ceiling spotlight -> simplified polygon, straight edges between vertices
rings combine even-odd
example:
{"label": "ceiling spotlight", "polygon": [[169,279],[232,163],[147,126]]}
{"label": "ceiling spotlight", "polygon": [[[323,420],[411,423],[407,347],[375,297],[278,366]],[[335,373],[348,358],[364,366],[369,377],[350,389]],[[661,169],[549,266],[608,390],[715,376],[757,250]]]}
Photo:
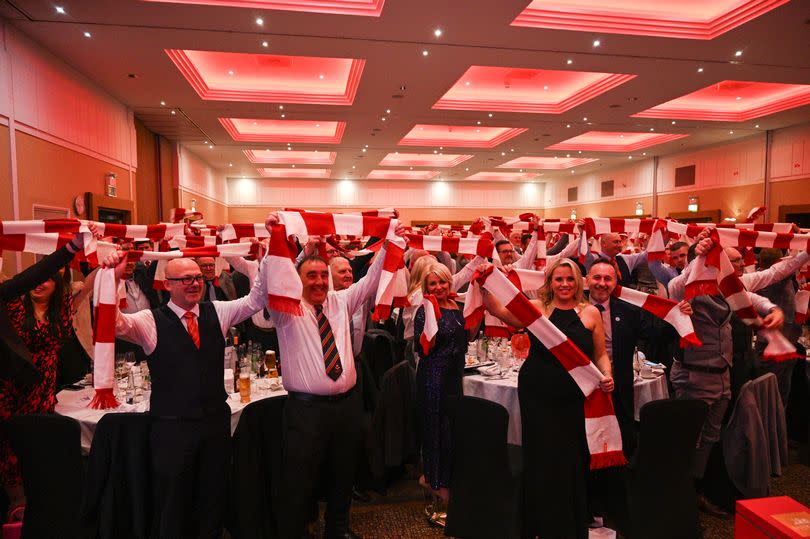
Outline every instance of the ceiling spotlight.
{"label": "ceiling spotlight", "polygon": [[363,147],[362,152],[366,153],[364,152],[367,152],[367,150],[368,149],[364,148]]}
{"label": "ceiling spotlight", "polygon": [[367,144],[363,147],[367,148],[370,146]]}
{"label": "ceiling spotlight", "polygon": [[573,60],[571,59],[569,59],[565,62],[569,65],[571,65],[573,62]]}
{"label": "ceiling spotlight", "polygon": [[542,88],[546,91],[550,88],[548,87],[550,86],[546,85]]}
{"label": "ceiling spotlight", "polygon": [[654,130],[654,128],[650,128],[650,131],[653,132]]}
{"label": "ceiling spotlight", "polygon": [[175,110],[171,110],[171,114],[174,115],[176,115],[176,111]]}
{"label": "ceiling spotlight", "polygon": [[65,14],[66,12],[63,6],[56,6],[55,9],[58,14]]}
{"label": "ceiling spotlight", "polygon": [[593,43],[593,47],[599,47],[601,44],[602,43],[598,40],[594,40]]}
{"label": "ceiling spotlight", "polygon": [[166,102],[165,104],[165,101],[161,101],[160,104],[161,106],[165,106]]}
{"label": "ceiling spotlight", "polygon": [[230,162],[228,166],[231,167],[234,165],[231,163]]}
{"label": "ceiling spotlight", "polygon": [[672,125],[676,125],[676,121],[673,120],[671,123]]}
{"label": "ceiling spotlight", "polygon": [[735,57],[741,57],[743,53],[743,51],[741,50],[737,50],[735,53]]}
{"label": "ceiling spotlight", "polygon": [[264,22],[262,18],[256,18],[255,23],[256,21],[256,24],[261,26],[262,24],[263,26]]}
{"label": "ceiling spotlight", "polygon": [[356,166],[354,165],[352,165],[352,169],[356,169]]}
{"label": "ceiling spotlight", "polygon": [[489,118],[492,118],[493,116],[492,112],[491,114],[490,112],[488,115]]}
{"label": "ceiling spotlight", "polygon": [[570,124],[566,124],[566,128],[570,128],[572,126]]}
{"label": "ceiling spotlight", "polygon": [[87,31],[86,31],[83,33],[84,37],[89,38],[91,38],[91,33]]}
{"label": "ceiling spotlight", "polygon": [[440,28],[436,28],[433,33],[436,38],[441,37],[442,33],[443,33],[441,29]]}
{"label": "ceiling spotlight", "polygon": [[295,166],[297,165],[293,164],[292,163],[291,168],[295,168]]}
{"label": "ceiling spotlight", "polygon": [[477,121],[477,125],[481,125],[481,121]]}
{"label": "ceiling spotlight", "polygon": [[286,116],[286,115],[282,113],[281,116],[281,118],[285,118]]}
{"label": "ceiling spotlight", "polygon": [[573,170],[571,170],[570,173],[573,174],[576,172]]}
{"label": "ceiling spotlight", "polygon": [[438,150],[433,150],[433,153],[436,154],[438,153]]}
{"label": "ceiling spotlight", "polygon": [[757,125],[756,123],[755,128],[759,128],[760,127],[758,123]]}
{"label": "ceiling spotlight", "polygon": [[588,118],[587,117],[583,117],[583,121],[587,122],[588,120]]}
{"label": "ceiling spotlight", "polygon": [[739,96],[738,96],[734,99],[739,100],[743,99]]}
{"label": "ceiling spotlight", "polygon": [[732,130],[728,132],[730,133],[729,134],[733,135],[734,133],[734,131]]}
{"label": "ceiling spotlight", "polygon": [[229,76],[233,76],[234,75],[234,71],[233,70],[229,70],[228,73]]}
{"label": "ceiling spotlight", "polygon": [[287,148],[288,151],[291,151],[292,149],[289,145]]}
{"label": "ceiling spotlight", "polygon": [[465,84],[465,86],[470,86],[471,83],[468,81],[466,81]]}
{"label": "ceiling spotlight", "polygon": [[385,122],[383,121],[386,121],[386,117],[383,117],[382,116],[381,121]]}
{"label": "ceiling spotlight", "polygon": [[643,152],[642,155],[645,156],[646,156],[646,152]]}
{"label": "ceiling spotlight", "polygon": [[284,108],[284,106],[283,105],[279,105],[279,110],[283,110]]}
{"label": "ceiling spotlight", "polygon": [[319,74],[319,79],[322,80],[325,78],[324,74]]}
{"label": "ceiling spotlight", "polygon": [[209,149],[213,149],[214,146],[213,145],[209,145]]}
{"label": "ceiling spotlight", "polygon": [[628,155],[628,159],[633,159],[633,157],[631,154],[629,157]]}
{"label": "ceiling spotlight", "polygon": [[422,53],[422,55],[426,57],[429,53],[428,50],[423,50]]}
{"label": "ceiling spotlight", "polygon": [[701,67],[697,69],[697,72],[700,73],[704,72],[704,68]]}
{"label": "ceiling spotlight", "polygon": [[501,155],[504,156],[507,154],[505,152],[501,152]]}
{"label": "ceiling spotlight", "polygon": [[386,109],[386,113],[389,114],[391,113],[391,110],[390,109]]}
{"label": "ceiling spotlight", "polygon": [[268,48],[269,44],[267,41],[263,41],[262,44],[262,46],[266,48],[267,46]]}
{"label": "ceiling spotlight", "polygon": [[208,143],[207,139],[206,141],[203,142],[204,145],[207,145]]}

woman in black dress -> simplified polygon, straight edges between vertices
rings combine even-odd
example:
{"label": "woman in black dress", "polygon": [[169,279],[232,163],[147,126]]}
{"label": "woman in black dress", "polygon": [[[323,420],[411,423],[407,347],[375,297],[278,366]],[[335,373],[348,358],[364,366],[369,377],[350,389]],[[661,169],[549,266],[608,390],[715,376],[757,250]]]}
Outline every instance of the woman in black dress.
{"label": "woman in black dress", "polygon": [[[450,297],[450,290],[453,278],[448,269],[435,261],[424,275],[422,288],[425,295],[434,295],[439,305],[441,316],[438,321],[438,330],[432,349],[425,355],[420,345],[415,345],[419,358],[416,376],[417,398],[417,412],[419,417],[424,476],[420,478],[420,484],[429,490],[445,504],[449,499],[449,488],[452,469],[452,439],[447,403],[450,397],[461,396],[464,358],[467,347],[467,334],[462,313],[457,304]],[[425,307],[419,307],[414,320],[414,342],[418,344],[425,325]],[[433,523],[443,526],[444,512],[439,507],[429,515]]]}
{"label": "woman in black dress", "polygon": [[[530,334],[531,345],[528,358],[520,370],[518,387],[521,415],[524,462],[524,536],[529,538],[556,539],[584,539],[588,537],[589,513],[587,507],[586,482],[590,459],[585,433],[584,394],[562,365],[534,335]],[[558,259],[546,268],[545,283],[538,293],[540,299],[531,301],[556,326],[606,375],[599,385],[605,393],[613,390],[612,368],[606,352],[601,316],[595,307],[584,303],[582,275],[577,265],[568,259]],[[515,327],[522,327],[521,323],[490,294],[484,294],[486,308],[503,321]]]}

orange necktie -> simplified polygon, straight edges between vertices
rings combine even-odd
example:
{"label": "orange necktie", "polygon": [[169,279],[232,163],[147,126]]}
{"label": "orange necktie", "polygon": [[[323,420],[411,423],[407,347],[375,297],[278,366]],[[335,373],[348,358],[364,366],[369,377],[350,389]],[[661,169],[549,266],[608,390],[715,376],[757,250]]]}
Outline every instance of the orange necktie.
{"label": "orange necktie", "polygon": [[192,339],[196,347],[199,349],[200,345],[199,331],[198,326],[196,319],[196,315],[191,311],[188,311],[183,315],[187,322],[187,328],[188,332]]}

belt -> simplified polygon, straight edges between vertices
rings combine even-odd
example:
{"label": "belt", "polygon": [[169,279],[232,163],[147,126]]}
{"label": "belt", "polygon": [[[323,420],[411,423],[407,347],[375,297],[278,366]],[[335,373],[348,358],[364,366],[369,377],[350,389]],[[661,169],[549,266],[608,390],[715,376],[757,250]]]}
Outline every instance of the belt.
{"label": "belt", "polygon": [[723,367],[716,367],[702,366],[684,363],[680,361],[680,366],[685,369],[691,371],[707,373],[716,374],[721,374],[725,372],[729,369],[729,366],[727,365]]}
{"label": "belt", "polygon": [[334,395],[319,395],[292,391],[288,391],[288,397],[297,400],[311,402],[335,402],[343,400],[350,396],[354,391],[354,387],[346,392]]}

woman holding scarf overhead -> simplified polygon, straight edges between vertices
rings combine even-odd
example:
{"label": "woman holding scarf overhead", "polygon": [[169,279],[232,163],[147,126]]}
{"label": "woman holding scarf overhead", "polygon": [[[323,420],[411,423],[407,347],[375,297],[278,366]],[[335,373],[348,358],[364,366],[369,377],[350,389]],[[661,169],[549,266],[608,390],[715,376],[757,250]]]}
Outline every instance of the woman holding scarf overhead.
{"label": "woman holding scarf overhead", "polygon": [[[528,358],[520,370],[518,387],[521,415],[524,462],[524,517],[523,536],[532,538],[539,536],[545,539],[584,539],[588,537],[589,512],[587,506],[586,483],[590,459],[585,430],[584,395],[572,377],[555,357],[533,334],[529,333],[531,344]],[[569,259],[557,259],[547,267],[544,284],[538,292],[540,299],[531,302],[586,355],[606,377],[599,384],[603,392],[613,391],[612,369],[607,355],[600,312],[594,306],[584,303],[582,274],[576,264]],[[484,302],[487,310],[507,324],[518,328],[524,325],[484,289]]]}

